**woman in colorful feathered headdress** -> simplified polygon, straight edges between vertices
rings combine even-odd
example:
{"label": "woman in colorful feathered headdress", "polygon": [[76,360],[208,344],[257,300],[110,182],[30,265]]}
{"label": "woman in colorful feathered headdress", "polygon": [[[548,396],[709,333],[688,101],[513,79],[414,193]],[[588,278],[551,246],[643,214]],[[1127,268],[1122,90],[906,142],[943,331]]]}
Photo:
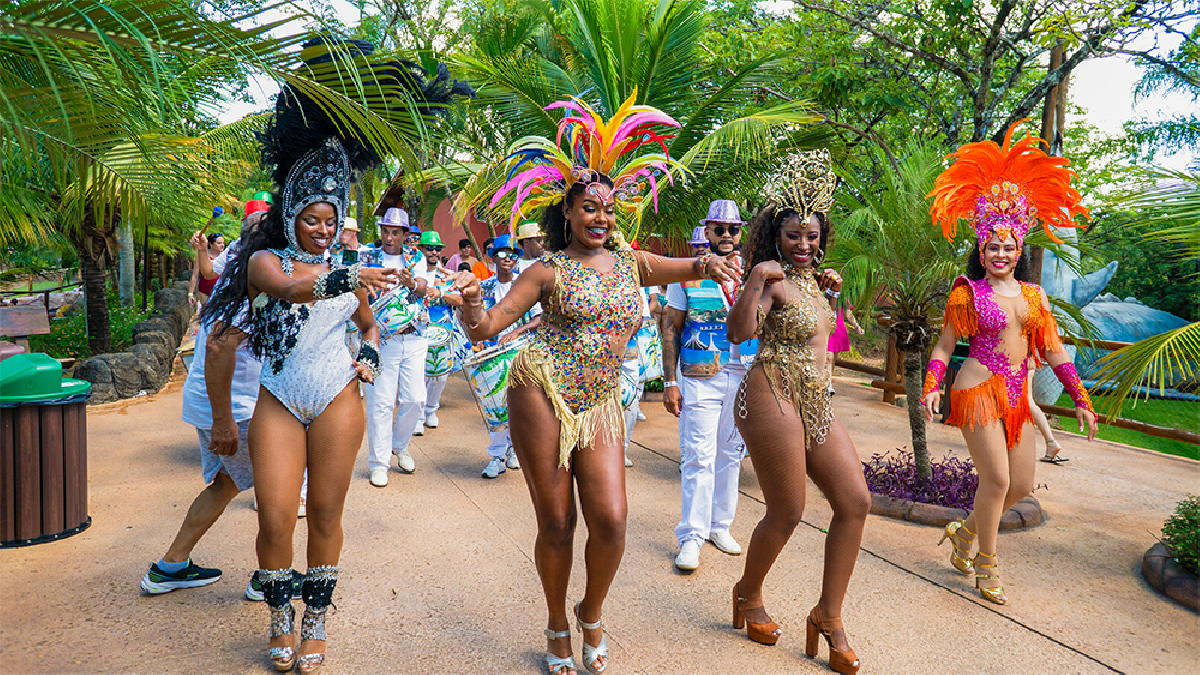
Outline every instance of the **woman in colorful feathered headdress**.
{"label": "woman in colorful feathered headdress", "polygon": [[[541,324],[512,361],[508,382],[509,420],[513,445],[531,489],[539,530],[535,551],[549,611],[547,662],[553,674],[574,670],[569,638],[566,591],[570,575],[575,481],[589,529],[587,587],[584,600],[574,610],[584,632],[583,666],[593,673],[605,670],[609,657],[600,622],[603,602],[623,554],[626,511],[620,373],[626,344],[639,326],[643,287],[704,278],[730,279],[735,272],[724,260],[711,254],[697,259],[668,259],[625,246],[617,221],[619,212],[633,216],[646,205],[654,206],[660,182],[682,179],[680,166],[667,156],[662,130],[680,126],[673,119],[652,107],[634,104],[636,91],[608,121],[578,98],[546,106],[566,111],[555,139],[528,137],[517,142],[496,166],[506,180],[489,201],[494,209],[506,204],[514,224],[541,207],[547,255],[519,275],[509,293],[493,308],[485,311],[477,278],[466,272],[455,278],[464,300],[460,319],[473,341],[488,340],[525,315],[538,302],[542,307]],[[642,146],[661,146],[662,153],[638,154]]]}
{"label": "woman in colorful feathered headdress", "polygon": [[[961,428],[979,475],[974,511],[963,521],[950,522],[942,539],[952,540],[951,564],[963,574],[973,574],[982,597],[996,604],[1006,604],[996,557],[997,533],[1002,514],[1034,489],[1035,441],[1026,431],[1032,423],[1029,382],[1031,363],[1048,362],[1074,401],[1080,426],[1087,425],[1090,441],[1095,435],[1095,412],[1070,358],[1065,352],[1044,290],[1021,280],[1020,260],[1023,242],[1030,228],[1040,222],[1051,239],[1058,240],[1050,226],[1075,227],[1074,217],[1089,214],[1079,203],[1081,195],[1069,185],[1073,176],[1066,159],[1049,156],[1038,147],[1038,140],[1028,136],[1012,143],[1016,123],[1007,132],[1002,147],[990,141],[967,144],[950,156],[956,161],[936,179],[932,214],[950,240],[960,218],[970,221],[977,237],[966,277],[957,278],[947,303],[943,334],[932,352],[921,401],[927,421],[940,409],[940,385],[957,339],[968,339],[971,349],[952,385],[947,423]],[[978,555],[969,555],[978,534]]]}

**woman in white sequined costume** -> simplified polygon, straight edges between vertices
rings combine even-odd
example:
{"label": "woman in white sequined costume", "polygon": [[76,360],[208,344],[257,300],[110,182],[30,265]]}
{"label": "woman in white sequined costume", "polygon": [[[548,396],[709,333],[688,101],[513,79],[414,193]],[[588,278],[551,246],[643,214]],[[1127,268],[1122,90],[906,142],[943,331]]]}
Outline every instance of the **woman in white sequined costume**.
{"label": "woman in white sequined costume", "polygon": [[834,322],[828,299],[840,293],[841,279],[833,270],[819,270],[831,228],[828,216],[834,180],[823,156],[806,153],[793,160],[793,170],[813,161],[815,187],[801,180],[772,195],[772,202],[752,224],[749,264],[750,272],[726,322],[729,341],[739,343],[758,335],[759,349],[754,366],[744,379],[736,422],[748,449],[766,501],[766,513],[756,527],[747,549],[743,576],[733,588],[733,627],[746,626],[751,640],[775,645],[783,631],[764,610],[763,580],[804,514],[807,474],[827,498],[834,513],[826,537],[824,569],[819,600],[806,621],[806,653],[815,657],[820,634],[830,643],[830,668],[843,673],[857,672],[859,664],[840,622],[841,607],[856,560],[871,500],[859,459],[849,436],[831,409],[826,347]]}

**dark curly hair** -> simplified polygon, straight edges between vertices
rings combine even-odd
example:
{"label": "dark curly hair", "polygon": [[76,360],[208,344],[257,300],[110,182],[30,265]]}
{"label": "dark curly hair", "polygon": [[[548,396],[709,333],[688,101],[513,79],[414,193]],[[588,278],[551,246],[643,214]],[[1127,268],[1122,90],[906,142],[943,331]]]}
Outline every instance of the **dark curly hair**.
{"label": "dark curly hair", "polygon": [[[567,238],[567,221],[563,211],[572,207],[576,199],[582,195],[588,185],[583,180],[575,181],[564,197],[564,206],[552,205],[546,208],[543,213],[540,222],[541,230],[545,234],[544,247],[546,251],[553,252],[565,249],[569,242]],[[613,184],[612,179],[600,173],[598,181],[611,188]],[[610,239],[604,246],[613,251],[616,246]]]}
{"label": "dark curly hair", "polygon": [[[967,259],[967,278],[975,281],[985,278],[987,274],[986,270],[980,259],[980,249],[977,240]],[[1030,277],[1029,258],[1031,254],[1028,246],[1024,246],[1014,270],[1014,278],[1019,281],[1028,282]]]}
{"label": "dark curly hair", "polygon": [[[782,263],[778,243],[779,231],[792,218],[799,220],[801,213],[790,207],[779,208],[771,203],[757,214],[751,223],[747,244],[744,248],[746,261],[743,275],[747,278],[757,264],[765,261],[772,260]],[[823,256],[833,242],[833,228],[828,214],[817,212],[816,215],[820,224],[820,232],[819,249]]]}

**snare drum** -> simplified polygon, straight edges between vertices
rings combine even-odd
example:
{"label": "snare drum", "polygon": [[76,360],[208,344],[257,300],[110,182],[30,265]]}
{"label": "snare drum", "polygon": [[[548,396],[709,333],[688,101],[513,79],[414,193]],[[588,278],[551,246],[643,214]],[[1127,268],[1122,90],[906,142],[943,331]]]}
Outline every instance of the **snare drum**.
{"label": "snare drum", "polygon": [[430,325],[424,331],[424,335],[429,342],[425,362],[425,376],[430,377],[438,377],[453,372],[456,366],[451,343],[453,339],[453,329],[438,325]]}
{"label": "snare drum", "polygon": [[635,335],[637,346],[639,365],[638,381],[643,383],[663,377],[662,343],[657,323],[648,320]]}
{"label": "snare drum", "polygon": [[374,301],[372,307],[382,343],[403,332],[419,317],[420,307],[408,301],[408,289],[401,287],[396,288]]}
{"label": "snare drum", "polygon": [[501,346],[488,347],[465,360],[462,367],[489,431],[498,431],[508,428],[507,392],[508,378],[512,362],[518,352],[530,340],[522,337]]}
{"label": "snare drum", "polygon": [[634,359],[624,361],[620,369],[621,403],[622,408],[628,410],[638,401],[638,395],[639,383],[637,379],[639,370],[638,364]]}

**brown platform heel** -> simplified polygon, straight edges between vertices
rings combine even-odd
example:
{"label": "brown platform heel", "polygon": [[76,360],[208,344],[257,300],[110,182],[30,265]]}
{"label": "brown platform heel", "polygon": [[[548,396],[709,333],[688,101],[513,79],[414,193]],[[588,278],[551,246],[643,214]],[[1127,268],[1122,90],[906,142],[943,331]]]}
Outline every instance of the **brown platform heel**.
{"label": "brown platform heel", "polygon": [[736,629],[746,628],[748,637],[758,643],[768,645],[775,645],[782,634],[782,629],[774,621],[764,624],[758,624],[747,622],[745,616],[745,611],[764,607],[763,601],[761,597],[752,600],[748,600],[739,596],[739,582],[734,585],[732,594],[733,626]]}
{"label": "brown platform heel", "polygon": [[826,639],[830,651],[829,666],[835,672],[851,674],[857,673],[860,667],[860,662],[852,649],[844,652],[835,650],[832,645],[832,632],[844,627],[840,618],[822,618],[820,607],[816,606],[811,610],[806,626],[806,654],[810,657],[815,657],[818,652],[818,636],[823,635]]}

